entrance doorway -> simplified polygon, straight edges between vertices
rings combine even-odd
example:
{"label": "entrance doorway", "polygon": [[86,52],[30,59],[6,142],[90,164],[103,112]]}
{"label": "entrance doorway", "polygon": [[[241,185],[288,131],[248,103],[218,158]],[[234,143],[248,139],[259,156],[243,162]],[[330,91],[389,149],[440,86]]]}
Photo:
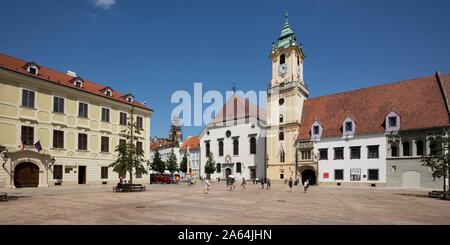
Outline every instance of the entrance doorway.
{"label": "entrance doorway", "polygon": [[78,166],[78,184],[86,184],[86,166]]}
{"label": "entrance doorway", "polygon": [[228,176],[231,175],[231,169],[230,168],[226,168],[225,172],[225,176],[227,180],[228,178]]}
{"label": "entrance doorway", "polygon": [[251,180],[252,179],[256,179],[256,169],[250,169]]}
{"label": "entrance doorway", "polygon": [[14,184],[16,188],[33,187],[38,187],[39,183],[39,167],[36,165],[32,163],[28,162],[18,164],[15,168],[14,173]]}
{"label": "entrance doorway", "polygon": [[310,169],[307,169],[301,172],[302,183],[303,181],[303,183],[307,180],[309,180],[309,185],[316,185],[316,174],[314,170]]}

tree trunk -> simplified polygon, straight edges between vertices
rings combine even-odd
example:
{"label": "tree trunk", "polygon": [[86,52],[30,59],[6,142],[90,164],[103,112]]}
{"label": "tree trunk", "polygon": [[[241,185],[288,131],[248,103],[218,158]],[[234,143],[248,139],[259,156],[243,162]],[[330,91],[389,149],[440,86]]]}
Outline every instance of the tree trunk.
{"label": "tree trunk", "polygon": [[133,171],[131,168],[130,173],[130,184],[133,184]]}

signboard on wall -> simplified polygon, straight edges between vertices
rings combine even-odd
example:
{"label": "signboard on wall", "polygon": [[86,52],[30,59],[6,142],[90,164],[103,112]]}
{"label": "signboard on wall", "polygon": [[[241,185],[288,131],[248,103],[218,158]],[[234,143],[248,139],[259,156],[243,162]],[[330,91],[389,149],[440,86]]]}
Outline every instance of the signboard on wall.
{"label": "signboard on wall", "polygon": [[329,173],[328,172],[324,172],[323,175],[323,177],[324,179],[328,179],[329,177]]}

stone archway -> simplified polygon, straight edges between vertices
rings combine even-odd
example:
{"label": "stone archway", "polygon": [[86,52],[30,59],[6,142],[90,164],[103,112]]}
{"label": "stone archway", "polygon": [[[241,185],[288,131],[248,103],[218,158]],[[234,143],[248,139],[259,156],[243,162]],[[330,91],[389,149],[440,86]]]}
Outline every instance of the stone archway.
{"label": "stone archway", "polygon": [[313,169],[308,168],[301,171],[301,179],[303,183],[307,180],[309,180],[309,185],[316,185],[317,182],[316,173]]}
{"label": "stone archway", "polygon": [[228,176],[232,174],[232,172],[230,168],[226,168],[225,173],[225,178],[228,179]]}
{"label": "stone archway", "polygon": [[15,168],[14,169],[14,185],[16,188],[33,187],[38,187],[39,185],[39,168],[36,164],[29,162],[24,162],[17,164]]}

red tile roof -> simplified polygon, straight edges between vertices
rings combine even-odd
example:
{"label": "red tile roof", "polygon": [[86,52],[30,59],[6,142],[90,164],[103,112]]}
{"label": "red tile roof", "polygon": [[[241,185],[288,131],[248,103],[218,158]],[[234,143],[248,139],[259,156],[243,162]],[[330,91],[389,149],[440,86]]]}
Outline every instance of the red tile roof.
{"label": "red tile roof", "polygon": [[[248,117],[254,117],[260,119],[264,121],[266,120],[266,111],[258,106],[248,102],[248,108],[246,105],[246,101],[242,98],[238,96],[234,95],[230,97],[230,98],[215,117],[212,122],[215,123],[219,123],[223,122],[224,117],[227,121],[234,120],[234,118],[240,119],[241,118],[245,118],[248,113]],[[234,110],[235,106],[234,102],[236,99],[236,111]]]}
{"label": "red tile roof", "polygon": [[[342,136],[342,125],[349,113],[356,123],[356,135],[360,134],[381,133],[385,131],[384,122],[387,115],[394,109],[396,113],[400,115],[401,130],[406,130],[421,129],[448,126],[450,125],[449,114],[446,108],[445,101],[436,76],[429,76],[410,80],[403,81],[346,92],[329,95],[306,100],[303,108],[302,121],[299,132],[299,140],[306,140],[311,138],[311,127],[316,119],[320,122],[323,127],[322,137],[337,137]],[[447,95],[450,95],[450,74],[440,75]]]}
{"label": "red tile roof", "polygon": [[89,81],[83,79],[83,87],[81,88],[76,87],[73,83],[74,77],[61,72],[56,71],[52,69],[39,65],[39,74],[35,75],[30,73],[26,71],[26,65],[33,62],[29,62],[0,53],[0,68],[2,68],[18,73],[28,76],[33,77],[60,85],[83,91],[92,94],[127,104],[133,105],[143,109],[152,110],[143,104],[136,102],[128,102],[125,96],[117,91],[113,91],[112,97],[105,95],[102,91],[106,86],[105,86]]}
{"label": "red tile roof", "polygon": [[152,140],[150,144],[150,149],[151,151],[155,151],[157,149],[165,148],[170,147],[174,147],[175,145],[176,144],[167,139],[155,139],[157,140]]}
{"label": "red tile roof", "polygon": [[189,149],[200,149],[199,136],[191,136],[186,139],[186,140],[182,145],[180,149],[182,151],[186,151],[189,146]]}

